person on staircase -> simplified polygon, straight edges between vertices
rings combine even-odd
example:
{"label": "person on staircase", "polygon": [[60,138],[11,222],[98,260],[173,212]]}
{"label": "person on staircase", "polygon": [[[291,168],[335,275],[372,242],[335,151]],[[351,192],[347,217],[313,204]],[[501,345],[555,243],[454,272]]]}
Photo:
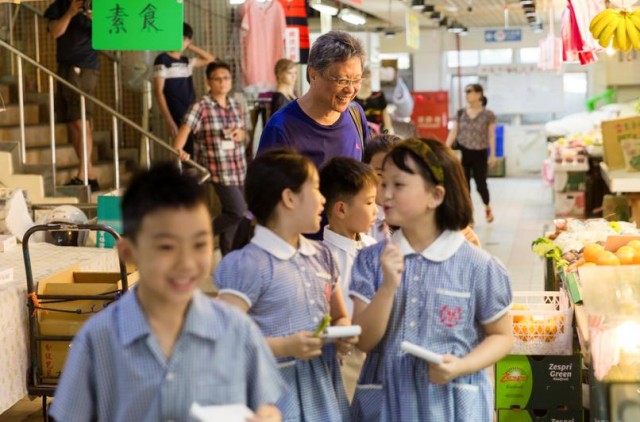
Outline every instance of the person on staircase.
{"label": "person on staircase", "polygon": [[[183,23],[183,47],[181,51],[164,52],[158,55],[154,62],[154,82],[156,98],[167,126],[171,139],[175,138],[184,116],[192,104],[196,102],[196,97],[193,80],[193,69],[205,66],[215,60],[215,56],[191,43],[193,35],[193,29],[189,24]],[[193,156],[193,136],[190,135],[183,149]],[[194,53],[197,57],[190,58],[183,55],[187,51]]]}
{"label": "person on staircase", "polygon": [[[89,95],[95,96],[99,70],[99,62],[98,51],[93,49],[91,40],[92,17],[91,10],[85,9],[85,0],[55,0],[47,9],[44,15],[48,22],[48,30],[57,42],[56,58],[58,66],[57,74],[65,80]],[[90,120],[93,114],[93,101],[86,100],[86,143],[87,171],[86,175],[83,150],[81,104],[80,96],[63,84],[58,84],[56,105],[57,119],[67,124],[69,137],[79,160],[79,168],[76,176],[69,181],[66,185],[85,185],[85,177],[93,192],[100,189],[91,158],[93,149],[92,125]]]}

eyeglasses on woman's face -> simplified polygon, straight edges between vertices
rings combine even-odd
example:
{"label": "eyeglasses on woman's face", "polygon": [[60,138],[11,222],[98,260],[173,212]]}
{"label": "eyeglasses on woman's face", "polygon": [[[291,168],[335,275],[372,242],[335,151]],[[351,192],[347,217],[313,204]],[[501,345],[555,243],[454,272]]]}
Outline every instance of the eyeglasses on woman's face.
{"label": "eyeglasses on woman's face", "polygon": [[357,88],[361,86],[363,79],[363,78],[354,79],[338,78],[321,74],[327,80],[332,82],[340,88],[344,88],[353,86]]}

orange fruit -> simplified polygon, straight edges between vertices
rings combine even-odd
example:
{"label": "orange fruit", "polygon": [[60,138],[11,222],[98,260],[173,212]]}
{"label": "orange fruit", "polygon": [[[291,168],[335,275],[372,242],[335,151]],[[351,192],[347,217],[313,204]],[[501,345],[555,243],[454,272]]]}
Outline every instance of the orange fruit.
{"label": "orange fruit", "polygon": [[[529,309],[525,306],[525,305],[517,303],[513,303],[511,309],[513,311],[525,311]],[[513,323],[516,324],[522,322],[525,317],[522,315],[513,315]]]}
{"label": "orange fruit", "polygon": [[629,246],[636,250],[636,251],[640,251],[640,240],[632,240],[627,243],[627,246]]}
{"label": "orange fruit", "polygon": [[617,250],[615,254],[619,260],[621,265],[631,265],[633,261],[636,251],[630,246],[622,246]]}
{"label": "orange fruit", "polygon": [[544,323],[544,338],[546,342],[550,342],[553,341],[557,334],[559,328],[554,318],[549,318],[551,319],[547,319]]}
{"label": "orange fruit", "polygon": [[586,262],[596,262],[600,255],[605,251],[603,246],[593,243],[595,244],[590,244],[586,245],[583,249],[583,257]]}
{"label": "orange fruit", "polygon": [[618,257],[613,253],[608,251],[604,251],[598,258],[596,261],[596,265],[601,266],[611,266],[620,265],[620,261]]}
{"label": "orange fruit", "polygon": [[640,265],[640,251],[636,251],[636,253],[634,255],[632,262],[633,265]]}

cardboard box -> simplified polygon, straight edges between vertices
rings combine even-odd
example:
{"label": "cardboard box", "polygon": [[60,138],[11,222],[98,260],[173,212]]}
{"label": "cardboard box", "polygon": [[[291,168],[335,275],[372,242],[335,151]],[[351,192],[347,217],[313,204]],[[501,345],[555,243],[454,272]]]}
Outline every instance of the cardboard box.
{"label": "cardboard box", "polygon": [[582,422],[584,417],[582,408],[568,409],[543,409],[539,410],[523,409],[499,409],[497,412],[497,421],[500,422]]}
{"label": "cardboard box", "polygon": [[574,172],[556,171],[554,174],[554,192],[581,192],[586,191],[586,172]]}
{"label": "cardboard box", "polygon": [[504,157],[496,157],[496,161],[494,166],[493,167],[489,167],[488,172],[488,177],[505,177],[506,175],[506,158]]}
{"label": "cardboard box", "polygon": [[604,161],[610,170],[621,169],[625,169],[627,165],[621,144],[621,142],[627,139],[640,139],[640,116],[634,116],[615,120],[603,121],[601,127],[603,139],[604,155]]}
{"label": "cardboard box", "polygon": [[585,192],[555,192],[554,197],[555,213],[556,217],[567,217],[584,218],[586,209],[586,199]]}
{"label": "cardboard box", "polygon": [[575,408],[582,409],[581,362],[581,355],[563,356],[542,356],[508,355],[496,363],[495,371],[496,409],[555,409],[559,407]]}
{"label": "cardboard box", "polygon": [[[78,266],[76,265],[39,282],[37,288],[38,295],[105,295],[117,293],[122,287],[119,273],[77,272]],[[38,311],[38,331],[41,336],[74,336],[79,330],[86,320],[109,305],[112,300],[96,300],[82,299],[46,304],[41,306],[62,311]],[[70,341],[60,340],[43,340],[38,343],[40,360],[40,368],[44,383],[57,383],[64,366],[70,346]],[[138,272],[127,275],[130,289],[138,279]]]}

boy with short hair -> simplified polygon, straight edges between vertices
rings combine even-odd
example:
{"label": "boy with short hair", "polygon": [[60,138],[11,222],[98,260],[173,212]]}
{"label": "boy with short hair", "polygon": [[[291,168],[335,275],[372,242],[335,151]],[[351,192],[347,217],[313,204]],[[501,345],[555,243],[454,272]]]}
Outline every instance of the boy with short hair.
{"label": "boy with short hair", "polygon": [[[189,24],[183,23],[183,41],[182,50],[178,51],[163,52],[157,56],[154,62],[154,85],[156,98],[162,114],[166,122],[170,137],[175,138],[184,116],[189,108],[196,101],[196,96],[193,81],[193,69],[205,66],[215,60],[215,56],[204,50],[192,44],[193,30]],[[193,156],[193,137],[190,135],[183,149]],[[183,55],[187,51],[192,51],[197,57],[190,58]]]}
{"label": "boy with short hair", "polygon": [[119,255],[137,266],[141,278],[133,289],[87,322],[74,339],[50,412],[57,421],[155,421],[164,420],[187,421],[191,404],[210,405],[244,404],[256,412],[256,421],[280,421],[280,413],[272,404],[278,400],[285,388],[274,359],[259,330],[248,317],[224,304],[207,298],[196,286],[211,274],[213,248],[211,221],[205,192],[193,177],[180,173],[173,163],[164,163],[138,175],[133,179],[122,200],[124,237],[117,244]]}
{"label": "boy with short hair", "polygon": [[231,251],[235,234],[247,211],[243,190],[245,176],[247,171],[246,150],[247,132],[245,128],[245,117],[243,107],[229,95],[233,84],[230,64],[216,60],[206,67],[207,82],[210,92],[192,105],[186,115],[174,141],[174,147],[181,152],[180,158],[186,161],[191,155],[183,149],[190,133],[194,133],[196,137],[194,144],[194,160],[210,171],[213,186],[221,204],[222,212],[214,220],[215,234],[220,236],[220,250],[223,256]]}
{"label": "boy with short hair", "polygon": [[[342,290],[348,293],[351,277],[351,269],[356,256],[360,249],[375,244],[376,240],[367,234],[371,228],[378,213],[378,209],[375,202],[378,179],[372,168],[368,165],[347,157],[334,157],[320,170],[320,190],[326,201],[324,209],[328,219],[328,225],[324,227],[323,242],[327,245],[334,255],[339,268]],[[357,379],[364,360],[364,354],[357,350],[344,357],[341,369],[343,380],[348,397],[351,401],[354,394]],[[350,318],[353,313],[353,300],[345,294],[344,301]]]}

